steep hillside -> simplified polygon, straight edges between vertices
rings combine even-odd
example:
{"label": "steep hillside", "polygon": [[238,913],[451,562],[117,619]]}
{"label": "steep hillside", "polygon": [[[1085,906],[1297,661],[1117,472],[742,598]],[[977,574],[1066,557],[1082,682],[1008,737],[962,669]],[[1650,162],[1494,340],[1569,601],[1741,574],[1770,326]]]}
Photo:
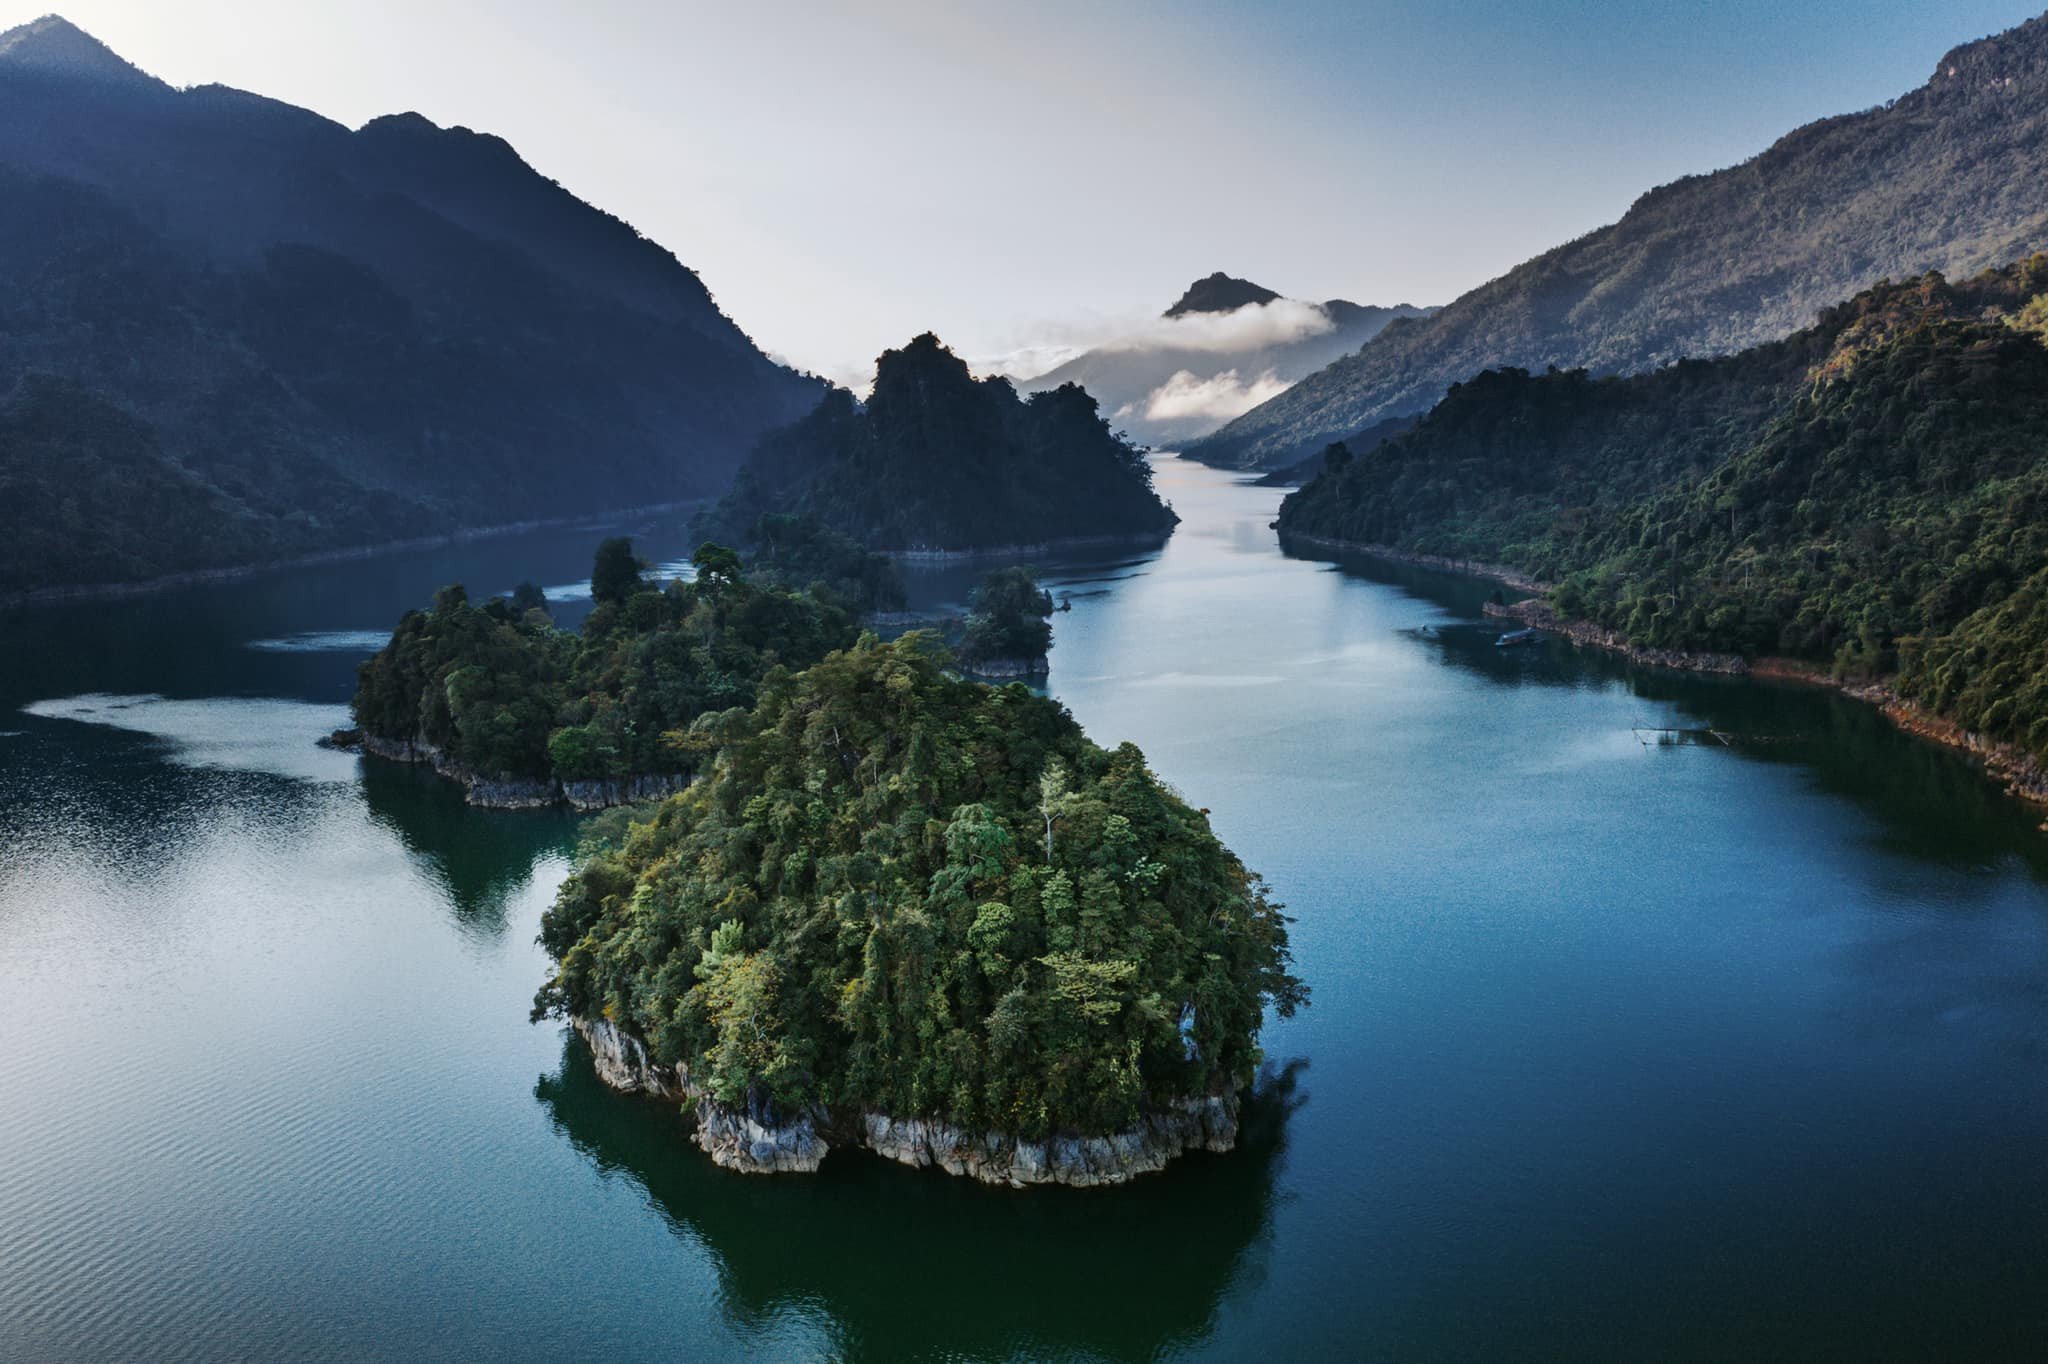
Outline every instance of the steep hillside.
{"label": "steep hillside", "polygon": [[[0,591],[130,579],[454,528],[717,495],[755,439],[814,405],[823,386],[771,363],[717,307],[699,279],[660,247],[531,170],[504,141],[401,114],[352,131],[293,106],[217,86],[178,91],[142,73],[63,20],[45,19],[0,36],[0,401],[10,410],[70,403],[92,423],[118,412],[154,473],[126,484],[123,514],[151,521],[151,488],[184,490],[148,535],[107,547],[91,541],[118,533],[91,491],[107,468],[60,454],[70,443],[0,450],[13,498],[0,502]],[[56,543],[24,520],[29,506],[73,506],[75,529]]]}
{"label": "steep hillside", "polygon": [[1388,416],[1427,409],[1454,383],[1492,367],[1585,367],[1597,373],[1637,372],[1687,356],[1726,354],[1773,339],[1810,323],[1822,307],[1881,281],[1937,270],[1960,278],[2048,245],[2048,17],[1945,55],[1925,85],[1881,107],[1808,125],[1738,167],[1687,178],[1644,195],[1620,221],[1542,255],[1451,303],[1432,320],[1395,325],[1366,347],[1247,413],[1188,451],[1208,463],[1268,467],[1289,463]]}
{"label": "steep hillside", "polygon": [[966,551],[1084,537],[1166,535],[1177,519],[1152,489],[1150,466],[1139,452],[1109,431],[1089,393],[1070,385],[1022,399],[1005,378],[974,379],[966,364],[929,333],[879,357],[874,392],[865,406],[836,388],[808,417],[760,442],[727,498],[700,524],[705,533],[729,543],[756,544],[761,518],[792,513],[883,551]]}
{"label": "steep hillside", "polygon": [[2048,279],[2048,256],[2039,256],[1953,285],[1937,275],[1869,291],[1786,340],[1720,360],[1676,365],[1649,375],[1595,380],[1580,372],[1488,374],[1455,389],[1415,430],[1362,459],[1334,452],[1323,474],[1283,503],[1279,528],[1290,545],[1332,539],[1504,563],[1557,583],[1556,607],[1655,648],[1795,656],[1855,677],[1885,676],[1940,715],[2048,760],[2048,695],[2039,682],[2048,647]]}

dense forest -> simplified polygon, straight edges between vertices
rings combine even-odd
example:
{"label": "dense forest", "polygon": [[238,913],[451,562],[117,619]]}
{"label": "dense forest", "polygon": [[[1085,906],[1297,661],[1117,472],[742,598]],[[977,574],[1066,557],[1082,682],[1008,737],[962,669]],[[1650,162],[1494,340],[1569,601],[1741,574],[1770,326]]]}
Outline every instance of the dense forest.
{"label": "dense forest", "polygon": [[0,475],[0,592],[137,579],[447,531],[719,495],[756,437],[808,411],[824,386],[770,362],[722,312],[697,276],[652,242],[538,174],[501,140],[402,114],[351,130],[301,109],[220,86],[178,90],[144,74],[60,19],[12,29],[0,43]]}
{"label": "dense forest", "polygon": [[906,603],[906,586],[901,569],[893,559],[825,526],[815,515],[779,513],[761,516],[742,538],[747,550],[748,576],[758,583],[795,589],[820,585],[863,613],[900,610]]}
{"label": "dense forest", "polygon": [[1429,409],[1451,385],[1489,368],[1586,368],[1596,374],[1640,372],[1687,357],[1733,353],[1807,326],[1823,307],[1879,282],[1937,270],[1960,278],[2048,246],[2048,178],[2041,174],[2040,149],[2048,133],[2048,16],[1944,55],[1925,85],[1877,108],[1810,123],[1741,165],[1683,179],[1643,194],[1620,221],[1553,249],[1461,297],[1427,320],[1398,321],[1364,346],[1188,448],[1191,456],[1213,463],[1271,468],[1289,465],[1384,418]]}
{"label": "dense forest", "polygon": [[965,363],[928,333],[879,357],[873,394],[864,405],[836,388],[808,416],[760,441],[724,501],[699,524],[704,533],[725,542],[750,543],[763,516],[793,513],[882,551],[965,551],[1081,537],[1165,535],[1177,520],[1153,490],[1150,466],[1138,450],[1111,432],[1088,393],[1071,385],[1021,398],[1005,378],[974,379]]}
{"label": "dense forest", "polygon": [[1893,676],[1899,689],[1961,724],[2048,758],[2048,699],[2040,682],[2048,634],[2048,255],[1953,283],[1936,274],[1867,291],[1788,340],[1721,360],[1673,365],[1650,375],[1594,380],[1581,373],[1494,373],[1457,387],[1416,429],[1362,458],[1333,446],[1322,474],[1282,504],[1283,537],[1333,539],[1510,564],[1556,584],[1560,612],[1604,624],[1647,646],[1793,656],[1854,676]]}
{"label": "dense forest", "polygon": [[443,589],[429,610],[408,612],[385,647],[361,666],[352,710],[363,733],[389,743],[431,746],[460,769],[497,779],[569,782],[691,772],[701,757],[686,733],[699,716],[752,705],[763,678],[776,668],[803,668],[855,639],[855,609],[823,586],[798,590],[749,577],[735,551],[708,543],[696,553],[694,581],[648,582],[626,539],[613,539],[597,551],[592,578],[593,608],[579,633],[557,629],[536,590],[474,604],[460,585]]}
{"label": "dense forest", "polygon": [[798,674],[778,669],[762,682],[756,707],[704,715],[690,737],[717,754],[707,775],[572,875],[544,920],[541,939],[559,968],[536,1002],[536,1016],[606,1017],[642,1035],[659,1061],[683,1064],[716,1101],[753,1110],[809,1106],[943,1118],[980,1132],[1105,1134],[1130,1128],[1151,1105],[1234,1090],[1252,1078],[1264,1008],[1290,1013],[1307,995],[1289,969],[1286,922],[1258,882],[1127,744],[1110,753],[1089,742],[1064,708],[1015,684],[998,689],[954,678],[931,636],[914,633],[890,644],[868,637]]}

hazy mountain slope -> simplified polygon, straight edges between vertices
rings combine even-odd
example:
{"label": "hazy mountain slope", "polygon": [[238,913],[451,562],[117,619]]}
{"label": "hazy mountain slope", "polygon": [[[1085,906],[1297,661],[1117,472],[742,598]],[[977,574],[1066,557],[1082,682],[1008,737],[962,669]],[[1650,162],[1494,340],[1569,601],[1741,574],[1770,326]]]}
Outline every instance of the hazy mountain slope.
{"label": "hazy mountain slope", "polygon": [[[179,92],[141,73],[62,20],[43,20],[0,37],[0,400],[37,374],[126,414],[174,474],[166,485],[206,490],[172,519],[186,539],[109,554],[88,547],[23,556],[25,508],[65,496],[75,460],[6,458],[10,480],[38,492],[0,505],[0,583],[12,588],[135,577],[453,528],[716,495],[757,438],[813,406],[823,386],[770,362],[716,306],[695,274],[614,217],[587,206],[524,164],[504,141],[401,114],[352,131],[300,108],[217,86]],[[209,527],[204,508],[230,519]]]}
{"label": "hazy mountain slope", "polygon": [[1811,322],[1823,306],[1882,280],[1934,270],[1965,276],[2048,244],[2048,17],[1950,52],[1925,85],[1884,106],[1808,125],[1738,167],[1684,179],[1644,195],[1619,222],[1561,246],[1454,301],[1431,321],[1392,326],[1357,356],[1346,357],[1238,419],[1189,451],[1208,462],[1268,466],[1289,462],[1389,415],[1425,409],[1454,383],[1490,367],[1587,367],[1597,372],[1633,372],[1684,357],[1727,353],[1786,334]]}
{"label": "hazy mountain slope", "polygon": [[1286,299],[1270,289],[1218,272],[1195,282],[1155,323],[1115,342],[1099,346],[1022,385],[1027,391],[1044,391],[1077,383],[1097,398],[1110,421],[1144,444],[1172,445],[1206,434],[1249,406],[1365,344],[1396,318],[1426,316],[1431,310],[1404,304],[1391,307],[1364,306],[1338,299],[1320,303]]}

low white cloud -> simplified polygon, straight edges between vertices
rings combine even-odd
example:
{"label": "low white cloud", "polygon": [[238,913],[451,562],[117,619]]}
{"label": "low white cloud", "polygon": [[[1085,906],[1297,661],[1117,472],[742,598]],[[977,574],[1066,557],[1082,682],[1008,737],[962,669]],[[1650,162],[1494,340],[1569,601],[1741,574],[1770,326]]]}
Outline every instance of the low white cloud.
{"label": "low white cloud", "polygon": [[1233,352],[1287,344],[1334,330],[1335,324],[1319,304],[1279,298],[1266,304],[1249,304],[1225,313],[1196,313],[1148,319],[1142,327],[1099,343],[1102,349],[1133,351],[1179,349],[1215,352]]}
{"label": "low white cloud", "polygon": [[999,353],[973,359],[970,364],[977,374],[1001,374],[1021,381],[1043,375],[1086,351],[1135,352],[1166,350],[1227,354],[1287,344],[1334,330],[1335,324],[1319,304],[1280,298],[1265,304],[1249,304],[1226,313],[1196,313],[1170,318],[1158,315],[1044,324],[1030,328],[1017,344]]}
{"label": "low white cloud", "polygon": [[[1139,353],[1156,350],[1225,355],[1284,345],[1332,331],[1336,325],[1319,304],[1280,298],[1265,304],[1249,304],[1226,313],[1195,313],[1173,318],[1163,316],[1077,319],[1028,325],[985,352],[959,351],[976,376],[1001,376],[1020,384],[1047,374],[1088,351]],[[821,376],[864,399],[870,394],[876,373],[873,361],[823,368]],[[1274,381],[1262,375],[1250,388]],[[1281,390],[1269,387],[1259,391],[1266,397]],[[1220,375],[1207,383],[1217,384],[1225,377]]]}
{"label": "low white cloud", "polygon": [[1290,385],[1270,369],[1246,383],[1235,368],[1205,378],[1185,369],[1177,372],[1167,382],[1149,393],[1141,403],[1128,404],[1115,415],[1126,420],[1141,412],[1145,419],[1156,422],[1201,419],[1221,422],[1231,420],[1285,391]]}
{"label": "low white cloud", "polygon": [[998,375],[1022,382],[1048,372],[1084,353],[1088,346],[1060,341],[1047,341],[1022,346],[994,357],[970,360],[970,368],[978,375]]}

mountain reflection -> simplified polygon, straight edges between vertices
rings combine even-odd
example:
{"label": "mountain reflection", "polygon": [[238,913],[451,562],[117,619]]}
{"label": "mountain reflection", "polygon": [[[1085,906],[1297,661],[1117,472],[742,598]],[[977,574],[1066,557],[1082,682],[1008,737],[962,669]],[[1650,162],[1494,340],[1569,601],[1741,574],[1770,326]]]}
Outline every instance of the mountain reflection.
{"label": "mountain reflection", "polygon": [[[2007,797],[1972,761],[1950,750],[1899,731],[1876,708],[1821,687],[1674,671],[1631,663],[1619,656],[1552,638],[1530,647],[1499,649],[1494,641],[1515,623],[1489,620],[1446,622],[1407,634],[1441,665],[1498,687],[1620,687],[1646,703],[1639,722],[1653,726],[1672,723],[1658,717],[1666,707],[1727,741],[1706,744],[1752,761],[1801,769],[1825,794],[1848,801],[1878,821],[1873,843],[1884,851],[1949,868],[1983,867],[2010,859],[2023,863],[2037,879],[2048,880],[2048,841],[2040,837],[2038,811]],[[1341,572],[1395,586],[1457,614],[1476,615],[1496,586],[1489,581],[1355,555],[1339,560]],[[1669,749],[1700,745],[1652,742],[1652,747]],[[1705,755],[1657,754],[1678,762]]]}
{"label": "mountain reflection", "polygon": [[1116,1189],[1003,1189],[889,1163],[862,1152],[835,1153],[816,1176],[752,1177],[720,1170],[691,1144],[675,1107],[617,1094],[598,1080],[581,1039],[566,1033],[561,1071],[537,1081],[535,1093],[559,1131],[602,1170],[634,1179],[677,1233],[703,1244],[716,1260],[727,1313],[748,1327],[788,1309],[824,1307],[834,1322],[836,1353],[853,1358],[990,1358],[1079,1354],[1117,1359],[1150,1358],[1202,1343],[1212,1328],[1218,1303],[1234,1284],[1262,1273],[1289,1117],[1301,1105],[1299,1061],[1266,1077],[1246,1105],[1239,1148],[1228,1156],[1190,1155],[1164,1172]]}
{"label": "mountain reflection", "polygon": [[579,820],[567,811],[493,811],[466,805],[460,785],[422,768],[367,758],[361,760],[361,791],[373,822],[392,833],[443,890],[453,915],[466,932],[496,938],[507,928],[507,902],[530,878],[542,857],[573,852]]}

